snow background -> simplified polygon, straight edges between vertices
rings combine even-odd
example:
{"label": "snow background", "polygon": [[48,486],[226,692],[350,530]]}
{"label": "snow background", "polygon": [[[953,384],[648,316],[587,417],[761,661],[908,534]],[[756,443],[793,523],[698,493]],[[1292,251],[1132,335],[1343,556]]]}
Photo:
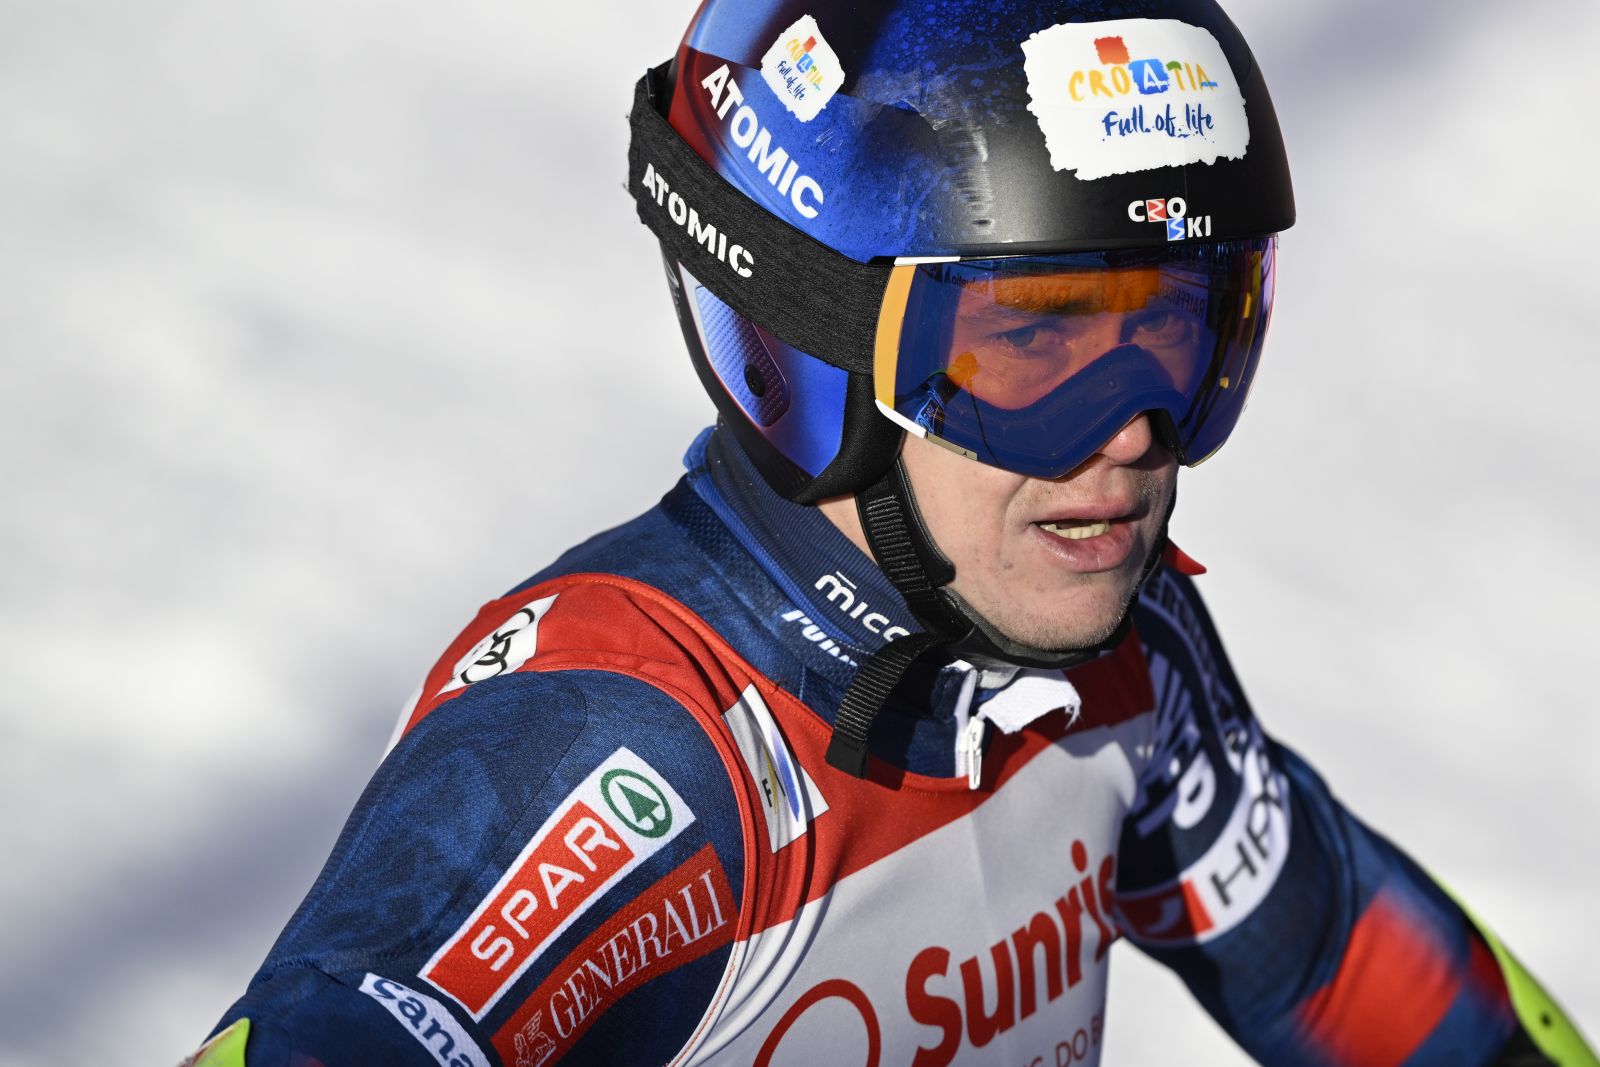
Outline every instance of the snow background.
{"label": "snow background", "polygon": [[[0,559],[0,645],[7,684],[0,733],[0,1064],[172,1063],[199,1041],[244,984],[320,866],[418,676],[475,608],[586,535],[641,511],[674,481],[683,448],[711,413],[685,361],[653,249],[625,194],[625,116],[636,74],[672,51],[691,4],[426,4],[413,0],[228,5],[202,0],[0,0]],[[1256,707],[1278,736],[1309,754],[1352,808],[1402,842],[1485,913],[1591,1034],[1600,1034],[1600,973],[1593,965],[1600,731],[1591,684],[1599,593],[1590,399],[1600,392],[1589,262],[1596,92],[1586,52],[1600,37],[1600,6],[1586,0],[1298,0],[1231,3],[1268,76],[1292,154],[1302,221],[1283,243],[1278,319],[1251,412],[1223,456],[1185,477],[1175,536],[1213,571],[1204,585]],[[1119,948],[1110,1013],[1107,1064],[1244,1063],[1169,976]]]}

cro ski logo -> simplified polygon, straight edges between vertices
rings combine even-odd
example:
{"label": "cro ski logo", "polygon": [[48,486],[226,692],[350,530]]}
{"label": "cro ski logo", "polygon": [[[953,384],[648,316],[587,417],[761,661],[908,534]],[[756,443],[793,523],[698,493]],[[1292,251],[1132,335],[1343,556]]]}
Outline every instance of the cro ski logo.
{"label": "cro ski logo", "polygon": [[1207,238],[1212,236],[1213,226],[1211,215],[1188,218],[1188,204],[1182,196],[1163,199],[1133,201],[1128,208],[1128,218],[1137,223],[1147,222],[1166,226],[1168,242],[1182,241],[1191,238]]}
{"label": "cro ski logo", "polygon": [[419,972],[421,977],[460,1003],[476,1021],[482,1018],[552,942],[605,895],[609,889],[677,837],[696,818],[685,802],[649,764],[625,747],[617,749],[557,806],[475,910]]}

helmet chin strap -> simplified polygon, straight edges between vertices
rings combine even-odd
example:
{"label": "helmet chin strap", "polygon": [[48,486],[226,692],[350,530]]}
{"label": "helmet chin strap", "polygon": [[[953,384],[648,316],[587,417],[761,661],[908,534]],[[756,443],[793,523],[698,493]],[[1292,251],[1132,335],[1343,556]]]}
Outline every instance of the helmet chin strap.
{"label": "helmet chin strap", "polygon": [[[1010,640],[948,587],[956,575],[955,568],[936,545],[919,510],[901,456],[881,479],[856,495],[857,510],[873,556],[927,631],[894,639],[867,658],[850,683],[835,719],[826,759],[832,766],[858,777],[866,777],[869,729],[887,700],[913,662],[926,651],[939,647],[980,667],[1006,665],[1058,669],[1079,665],[1120,644],[1130,628],[1131,600],[1112,634],[1092,647],[1058,650],[1041,649]],[[1175,495],[1138,581],[1141,586],[1163,556]]]}

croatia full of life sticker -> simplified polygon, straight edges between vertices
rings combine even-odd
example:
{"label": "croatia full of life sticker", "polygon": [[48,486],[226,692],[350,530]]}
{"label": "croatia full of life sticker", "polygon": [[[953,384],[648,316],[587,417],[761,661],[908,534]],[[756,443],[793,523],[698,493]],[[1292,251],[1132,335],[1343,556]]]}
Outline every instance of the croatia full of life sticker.
{"label": "croatia full of life sticker", "polygon": [[1032,35],[1023,45],[1031,110],[1043,131],[1053,167],[1084,180],[1190,164],[1245,157],[1251,135],[1242,91],[1215,37],[1205,29],[1174,20],[1130,19],[1101,22],[1060,24]]}
{"label": "croatia full of life sticker", "polygon": [[781,34],[762,59],[762,77],[786,108],[801,122],[808,122],[816,117],[842,86],[845,75],[838,57],[827,43],[815,18],[806,14]]}

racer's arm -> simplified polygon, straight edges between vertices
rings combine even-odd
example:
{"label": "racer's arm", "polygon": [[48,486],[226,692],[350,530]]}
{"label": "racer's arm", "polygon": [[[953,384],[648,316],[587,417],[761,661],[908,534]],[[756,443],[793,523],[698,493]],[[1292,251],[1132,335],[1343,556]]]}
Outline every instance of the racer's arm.
{"label": "racer's arm", "polygon": [[715,750],[683,707],[652,686],[617,673],[574,671],[514,673],[473,684],[432,710],[406,734],[370,782],[321,875],[246,992],[217,1025],[218,1043],[198,1062],[236,1067],[340,1067],[375,1063],[437,1067],[666,1061],[688,1039],[715,993],[737,923],[742,873],[742,839],[734,796]]}
{"label": "racer's arm", "polygon": [[1139,623],[1159,701],[1157,736],[1119,851],[1117,885],[1123,927],[1129,939],[1180,974],[1194,995],[1249,1053],[1263,1063],[1333,1067],[1527,1067],[1596,1065],[1593,1052],[1539,985],[1414,862],[1344,809],[1318,775],[1298,756],[1265,736],[1248,708],[1203,606],[1188,580],[1162,571],[1141,601]]}

